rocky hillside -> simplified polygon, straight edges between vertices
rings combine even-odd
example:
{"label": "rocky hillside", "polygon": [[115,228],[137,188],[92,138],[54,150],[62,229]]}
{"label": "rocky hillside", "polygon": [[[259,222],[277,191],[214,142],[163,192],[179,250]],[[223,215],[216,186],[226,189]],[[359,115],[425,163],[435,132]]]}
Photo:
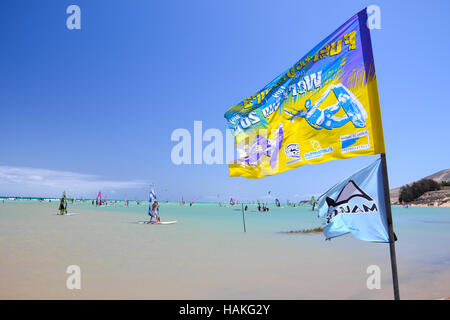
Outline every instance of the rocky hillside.
{"label": "rocky hillside", "polygon": [[[438,191],[431,191],[426,193],[414,202],[419,202],[424,205],[429,204],[431,205],[436,203],[438,204],[448,202],[446,203],[450,203],[450,199],[446,199],[450,196],[450,190],[442,190]],[[443,181],[450,181],[450,169],[445,169],[423,178],[430,179],[434,180],[439,183]],[[390,189],[391,203],[394,204],[398,204],[398,199],[400,191],[400,188]]]}
{"label": "rocky hillside", "polygon": [[411,205],[426,206],[444,206],[449,207],[450,205],[450,189],[446,189],[448,190],[431,191],[427,192],[411,203]]}

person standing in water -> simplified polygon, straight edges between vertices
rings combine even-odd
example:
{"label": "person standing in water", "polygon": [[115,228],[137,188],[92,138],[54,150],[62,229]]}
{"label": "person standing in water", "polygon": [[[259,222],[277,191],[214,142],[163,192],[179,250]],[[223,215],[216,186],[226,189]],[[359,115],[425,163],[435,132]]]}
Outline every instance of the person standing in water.
{"label": "person standing in water", "polygon": [[154,216],[156,220],[157,219],[158,222],[160,222],[159,209],[159,205],[157,201],[158,200],[154,200],[154,201],[151,207],[151,212],[149,212],[150,217],[151,216],[150,221],[151,223]]}
{"label": "person standing in water", "polygon": [[67,207],[66,194],[64,193],[60,201],[59,209],[60,213],[60,215],[61,215],[67,214]]}

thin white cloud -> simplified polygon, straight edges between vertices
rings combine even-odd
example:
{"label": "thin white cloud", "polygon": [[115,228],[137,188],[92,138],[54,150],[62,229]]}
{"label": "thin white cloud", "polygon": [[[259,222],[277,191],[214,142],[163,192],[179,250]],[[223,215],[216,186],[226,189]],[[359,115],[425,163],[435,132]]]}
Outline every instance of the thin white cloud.
{"label": "thin white cloud", "polygon": [[148,186],[147,182],[140,180],[122,181],[118,181],[103,179],[95,175],[78,173],[66,171],[62,171],[34,168],[6,166],[0,166],[0,193],[11,195],[32,195],[41,196],[58,195],[64,190],[74,194],[87,195],[100,190],[107,191],[111,193],[115,193],[119,190],[124,189],[140,189]]}
{"label": "thin white cloud", "polygon": [[303,194],[295,194],[294,197],[301,200],[308,200],[312,198],[313,196],[317,198],[320,194],[321,193],[307,193]]}
{"label": "thin white cloud", "polygon": [[267,195],[263,195],[259,197],[258,198],[258,199],[267,200],[274,200],[277,198],[271,194],[265,194]]}

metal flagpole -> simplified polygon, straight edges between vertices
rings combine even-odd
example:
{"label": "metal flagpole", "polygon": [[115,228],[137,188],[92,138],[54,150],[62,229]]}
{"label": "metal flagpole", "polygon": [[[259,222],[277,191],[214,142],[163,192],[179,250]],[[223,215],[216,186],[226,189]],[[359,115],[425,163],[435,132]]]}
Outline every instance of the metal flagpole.
{"label": "metal flagpole", "polygon": [[381,155],[383,181],[385,201],[385,206],[387,217],[389,236],[390,253],[392,274],[394,295],[394,300],[400,300],[398,278],[397,265],[395,247],[395,236],[393,228],[393,224],[391,208],[390,195],[388,178],[386,156],[383,152]]}
{"label": "metal flagpole", "polygon": [[243,218],[243,222],[244,232],[246,232],[245,218],[244,211],[243,203],[241,203],[242,212]]}

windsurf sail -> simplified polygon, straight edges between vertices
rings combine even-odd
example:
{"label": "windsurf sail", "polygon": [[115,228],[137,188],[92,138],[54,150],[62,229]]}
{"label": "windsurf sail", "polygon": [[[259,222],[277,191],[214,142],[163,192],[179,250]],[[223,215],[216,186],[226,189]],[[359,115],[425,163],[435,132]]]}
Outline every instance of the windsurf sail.
{"label": "windsurf sail", "polygon": [[152,188],[149,195],[149,201],[152,202],[156,200],[157,200],[156,193],[154,189]]}
{"label": "windsurf sail", "polygon": [[96,203],[97,205],[101,205],[101,191],[99,191],[99,192],[96,199]]}
{"label": "windsurf sail", "polygon": [[313,197],[315,196],[312,196],[311,201],[312,207],[312,211],[314,211],[316,204],[317,206],[317,200]]}

